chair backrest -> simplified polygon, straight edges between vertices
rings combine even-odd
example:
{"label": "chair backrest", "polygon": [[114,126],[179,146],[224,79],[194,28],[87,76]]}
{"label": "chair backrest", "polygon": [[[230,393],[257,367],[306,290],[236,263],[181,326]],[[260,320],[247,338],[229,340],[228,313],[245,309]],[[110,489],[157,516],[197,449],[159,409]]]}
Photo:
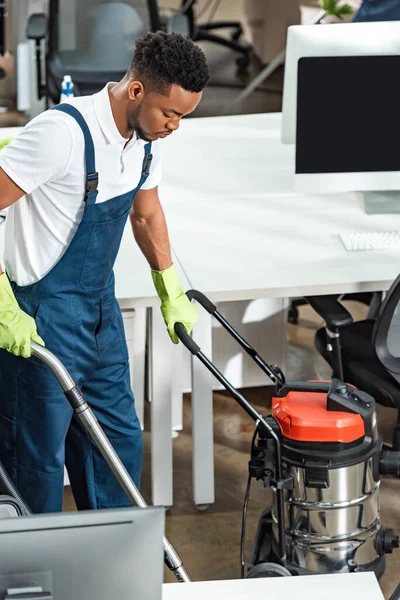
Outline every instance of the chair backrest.
{"label": "chair backrest", "polygon": [[126,71],[129,65],[135,40],[147,31],[159,28],[157,3],[153,0],[49,0],[49,38],[48,51],[49,59],[56,57],[58,64],[67,73],[92,72],[117,72]]}
{"label": "chair backrest", "polygon": [[382,364],[395,379],[400,383],[400,274],[388,291],[382,304],[375,323],[373,334],[373,342],[377,356]]}

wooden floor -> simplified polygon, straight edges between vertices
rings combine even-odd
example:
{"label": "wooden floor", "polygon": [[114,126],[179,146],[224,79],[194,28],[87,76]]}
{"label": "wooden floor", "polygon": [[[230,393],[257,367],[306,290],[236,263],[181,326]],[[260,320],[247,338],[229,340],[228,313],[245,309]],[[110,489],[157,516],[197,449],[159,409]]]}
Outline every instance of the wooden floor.
{"label": "wooden floor", "polygon": [[[240,577],[239,549],[241,528],[241,513],[247,479],[247,468],[253,424],[247,416],[226,393],[215,393],[214,399],[215,470],[216,502],[207,511],[199,512],[192,503],[191,438],[191,408],[189,395],[184,402],[184,430],[174,442],[174,507],[167,513],[167,534],[184,560],[185,565],[193,580],[230,579]],[[307,306],[301,309],[299,326],[289,326],[290,354],[288,371],[289,377],[325,377],[330,372],[313,350],[313,334],[319,323]],[[384,527],[391,527],[400,533],[400,480],[385,479],[382,483],[381,502],[381,515]],[[270,505],[270,490],[264,490],[261,484],[253,482],[251,491],[246,538],[247,556],[250,551],[260,513]],[[387,599],[400,580],[400,549],[388,558],[388,567],[381,583],[384,594]],[[270,406],[270,392],[268,388],[246,390],[246,397],[261,411],[268,413]],[[142,482],[142,491],[146,499],[150,502],[150,435],[147,430],[144,435],[145,443],[145,453]],[[380,428],[389,441],[394,413],[387,409],[379,409]],[[75,509],[71,493],[67,488],[64,507],[68,510]],[[174,581],[169,572],[165,572],[165,581]]]}

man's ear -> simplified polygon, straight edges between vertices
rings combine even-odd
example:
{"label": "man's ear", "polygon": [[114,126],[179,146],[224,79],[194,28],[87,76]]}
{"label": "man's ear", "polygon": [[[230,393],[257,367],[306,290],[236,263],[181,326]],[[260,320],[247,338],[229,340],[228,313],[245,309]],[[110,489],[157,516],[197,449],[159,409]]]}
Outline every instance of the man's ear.
{"label": "man's ear", "polygon": [[129,100],[133,100],[134,101],[139,99],[144,96],[145,92],[143,84],[140,82],[135,80],[130,83],[128,89]]}

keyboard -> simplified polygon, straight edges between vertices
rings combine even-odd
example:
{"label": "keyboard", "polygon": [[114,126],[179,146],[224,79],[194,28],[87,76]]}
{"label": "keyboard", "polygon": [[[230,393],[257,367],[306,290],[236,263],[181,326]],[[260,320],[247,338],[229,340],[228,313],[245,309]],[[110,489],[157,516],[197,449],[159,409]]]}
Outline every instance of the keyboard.
{"label": "keyboard", "polygon": [[396,248],[400,248],[400,231],[385,231],[381,232],[365,232],[343,233],[339,235],[347,251],[356,251],[375,250]]}

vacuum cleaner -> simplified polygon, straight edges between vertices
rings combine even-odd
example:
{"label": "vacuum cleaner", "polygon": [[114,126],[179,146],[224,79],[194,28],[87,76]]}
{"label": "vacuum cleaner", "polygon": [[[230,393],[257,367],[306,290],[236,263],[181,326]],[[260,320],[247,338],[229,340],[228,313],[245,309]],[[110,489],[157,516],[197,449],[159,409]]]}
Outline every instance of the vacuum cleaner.
{"label": "vacuum cleaner", "polygon": [[[223,317],[212,302],[197,290],[190,290],[187,295],[203,306],[235,339],[275,384],[276,393],[272,401],[272,416],[265,417],[257,412],[200,350],[181,324],[176,325],[177,335],[184,345],[205,365],[256,423],[249,464],[249,482],[254,478],[273,490],[273,502],[261,516],[251,557],[247,566],[246,577],[286,576],[373,571],[379,579],[384,573],[387,555],[399,546],[399,539],[393,530],[382,528],[379,512],[379,488],[382,475],[400,476],[400,453],[384,447],[382,439],[378,434],[375,401],[371,396],[339,380],[308,382],[286,382],[281,370],[275,366],[269,366]],[[242,535],[242,577],[244,573],[243,547],[244,535]],[[249,496],[246,492],[245,509]]]}
{"label": "vacuum cleaner", "polygon": [[[267,364],[224,318],[204,295],[194,289],[186,294],[201,304],[237,341],[273,382],[276,389],[271,416],[264,417],[254,409],[202,352],[180,323],[175,326],[176,333],[184,345],[213,373],[256,424],[251,451],[245,509],[247,505],[251,479],[260,480],[273,491],[273,504],[261,516],[251,558],[247,567],[247,577],[293,576],[297,575],[373,571],[381,578],[385,568],[385,556],[400,544],[394,531],[382,528],[379,513],[379,487],[382,474],[400,476],[400,453],[385,448],[377,431],[375,402],[372,397],[340,381],[287,383],[281,369]],[[56,377],[67,399],[132,503],[144,509],[146,504],[102,429],[82,393],[60,361],[46,348],[32,342],[32,355],[45,363]],[[0,518],[26,515],[30,512],[4,469],[0,464]],[[168,539],[163,537],[165,563],[179,582],[191,582],[178,554]],[[244,534],[243,530],[241,553],[244,577]],[[391,599],[400,600],[400,585]]]}

